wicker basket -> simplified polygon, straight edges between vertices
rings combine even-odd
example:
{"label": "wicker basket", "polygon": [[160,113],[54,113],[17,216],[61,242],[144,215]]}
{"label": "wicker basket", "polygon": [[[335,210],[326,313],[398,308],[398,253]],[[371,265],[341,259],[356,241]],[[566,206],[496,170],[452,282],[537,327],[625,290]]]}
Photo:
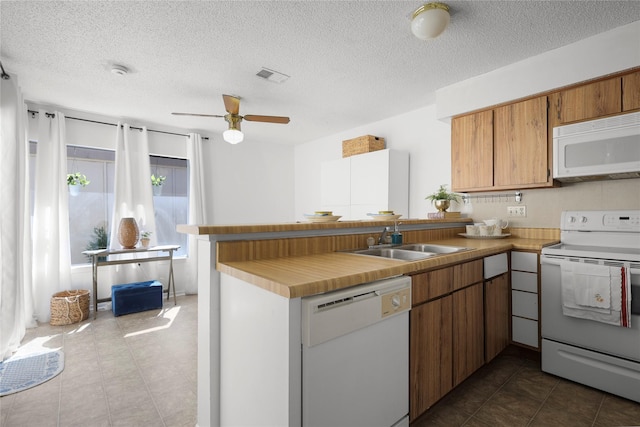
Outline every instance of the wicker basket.
{"label": "wicker basket", "polygon": [[51,315],[50,324],[55,326],[62,325],[66,325],[76,323],[89,318],[90,294],[88,290],[70,290],[56,293],[51,297]]}
{"label": "wicker basket", "polygon": [[369,135],[359,137],[343,141],[342,148],[342,154],[343,158],[352,156],[358,154],[366,153],[374,151],[383,150],[385,147],[385,139],[383,138]]}

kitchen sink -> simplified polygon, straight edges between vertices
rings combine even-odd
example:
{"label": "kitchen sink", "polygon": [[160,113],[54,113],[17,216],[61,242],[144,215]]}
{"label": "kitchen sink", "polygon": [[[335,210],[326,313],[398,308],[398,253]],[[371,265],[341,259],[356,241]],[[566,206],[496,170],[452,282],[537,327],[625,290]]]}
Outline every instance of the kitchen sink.
{"label": "kitchen sink", "polygon": [[352,253],[363,255],[375,256],[388,258],[408,261],[412,261],[424,259],[437,255],[435,252],[430,252],[410,250],[394,248],[374,248],[362,250],[354,251]]}
{"label": "kitchen sink", "polygon": [[439,254],[447,254],[459,252],[464,251],[470,248],[430,244],[408,244],[399,247],[398,250],[405,250],[423,252]]}

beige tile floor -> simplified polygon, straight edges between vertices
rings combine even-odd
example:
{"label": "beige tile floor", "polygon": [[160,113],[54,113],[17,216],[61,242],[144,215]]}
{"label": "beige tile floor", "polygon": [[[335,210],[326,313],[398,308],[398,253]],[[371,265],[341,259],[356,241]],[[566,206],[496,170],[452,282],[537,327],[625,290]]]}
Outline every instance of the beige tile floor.
{"label": "beige tile floor", "polygon": [[28,390],[0,398],[0,427],[97,426],[155,426],[168,427],[179,426],[192,427],[196,425],[197,337],[197,296],[178,296],[177,305],[166,301],[163,310],[153,310],[116,317],[109,311],[99,311],[96,321],[92,318],[76,324],[64,326],[51,326],[47,324],[28,330],[22,345],[63,349],[65,356],[65,370],[52,380]]}
{"label": "beige tile floor", "polygon": [[[44,384],[22,392],[0,398],[0,427],[138,426],[191,427],[196,426],[196,364],[197,296],[178,296],[178,306],[166,302],[163,309],[116,317],[109,312],[100,311],[96,320],[91,319],[72,325],[55,327],[45,324],[28,332],[22,345],[64,349],[65,354],[65,369],[61,374]],[[589,426],[600,427],[640,425],[640,404],[623,399],[541,372],[538,354],[511,347],[490,363],[482,368],[413,423],[411,427],[436,426],[572,426]]]}
{"label": "beige tile floor", "polygon": [[520,426],[532,426],[575,427],[586,426],[603,427],[640,425],[640,404],[541,372],[539,354],[514,347],[510,347],[498,357],[478,371],[414,422],[411,427],[438,426],[463,426],[474,427],[503,426],[513,427]]}

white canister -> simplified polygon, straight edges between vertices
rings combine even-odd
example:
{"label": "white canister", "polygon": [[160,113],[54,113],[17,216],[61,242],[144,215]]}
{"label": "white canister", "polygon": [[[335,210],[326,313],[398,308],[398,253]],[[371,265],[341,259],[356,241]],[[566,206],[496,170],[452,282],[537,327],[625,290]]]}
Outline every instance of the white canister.
{"label": "white canister", "polygon": [[478,227],[474,225],[466,225],[466,233],[467,235],[471,235],[473,236],[478,235]]}
{"label": "white canister", "polygon": [[478,226],[479,234],[481,236],[488,236],[489,234],[489,226],[483,224]]}

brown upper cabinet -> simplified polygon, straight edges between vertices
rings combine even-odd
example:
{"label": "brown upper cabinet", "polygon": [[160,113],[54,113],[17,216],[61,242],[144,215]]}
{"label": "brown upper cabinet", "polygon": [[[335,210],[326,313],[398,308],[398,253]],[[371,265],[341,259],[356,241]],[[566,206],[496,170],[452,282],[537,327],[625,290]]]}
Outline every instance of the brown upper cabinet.
{"label": "brown upper cabinet", "polygon": [[546,187],[553,185],[550,175],[550,154],[547,130],[547,96],[539,97],[452,119],[452,190],[457,191],[481,191],[503,189]]}
{"label": "brown upper cabinet", "polygon": [[640,71],[639,71],[623,76],[622,77],[622,110],[625,111],[640,109]]}
{"label": "brown upper cabinet", "polygon": [[556,125],[597,118],[617,113],[622,112],[622,95],[621,78],[617,77],[609,79],[579,86],[574,88],[563,90],[557,93],[556,102]]}
{"label": "brown upper cabinet", "polygon": [[547,133],[547,96],[540,97],[500,107],[494,110],[494,186],[500,188],[512,188],[537,186],[544,187],[550,185],[550,161]]}
{"label": "brown upper cabinet", "polygon": [[474,189],[491,188],[493,184],[493,109],[453,119],[451,132],[452,166],[452,190],[459,191]]}

